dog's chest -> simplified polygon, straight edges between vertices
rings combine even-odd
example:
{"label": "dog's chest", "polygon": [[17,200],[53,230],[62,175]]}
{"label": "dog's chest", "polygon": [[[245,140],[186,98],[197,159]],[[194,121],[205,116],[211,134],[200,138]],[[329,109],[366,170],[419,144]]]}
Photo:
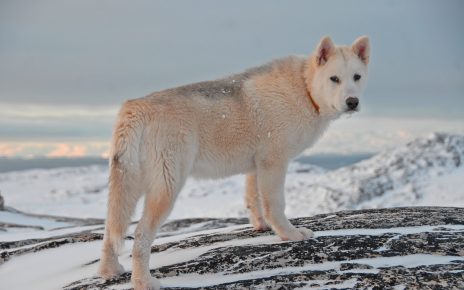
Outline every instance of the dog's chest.
{"label": "dog's chest", "polygon": [[294,129],[290,136],[288,144],[289,148],[289,155],[292,159],[300,154],[305,150],[309,148],[314,145],[317,141],[323,134],[329,125],[329,121],[323,119],[319,120],[315,120],[308,125],[300,126]]}

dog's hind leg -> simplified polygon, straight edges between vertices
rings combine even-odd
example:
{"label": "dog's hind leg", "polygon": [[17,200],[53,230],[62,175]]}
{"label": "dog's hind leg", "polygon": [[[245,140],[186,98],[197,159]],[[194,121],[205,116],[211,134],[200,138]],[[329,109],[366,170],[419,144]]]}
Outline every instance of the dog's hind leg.
{"label": "dog's hind leg", "polygon": [[251,173],[246,176],[246,189],[245,198],[246,206],[249,211],[249,218],[250,222],[257,231],[264,231],[269,229],[269,228],[264,219],[262,211],[262,207],[257,185],[256,175],[255,173]]}
{"label": "dog's hind leg", "polygon": [[177,150],[172,150],[161,154],[161,160],[157,161],[158,165],[155,168],[156,172],[160,172],[149,186],[145,199],[143,215],[139,222],[135,231],[134,244],[132,254],[133,264],[132,275],[131,279],[135,290],[159,289],[160,285],[158,280],[151,276],[149,269],[149,259],[151,251],[151,245],[154,240],[155,236],[157,230],[168,216],[172,208],[178,194],[182,188],[188,175],[193,159],[189,160],[192,156]]}
{"label": "dog's hind leg", "polygon": [[138,224],[136,229],[133,249],[132,254],[133,266],[131,279],[135,290],[147,290],[145,289],[155,290],[160,289],[160,285],[157,279],[151,277],[149,270],[149,260],[151,249],[151,245],[154,240],[156,232],[159,227],[170,213],[176,197],[176,193],[166,189],[156,192],[150,192],[146,195],[143,215]]}
{"label": "dog's hind leg", "polygon": [[124,272],[124,268],[118,263],[118,251],[120,250],[125,234],[138,200],[142,197],[138,185],[138,177],[129,171],[119,159],[115,157],[112,161],[110,167],[109,193],[108,200],[108,216],[106,222],[105,233],[103,243],[102,254],[99,269],[99,275],[105,279],[113,278]]}
{"label": "dog's hind leg", "polygon": [[129,224],[136,205],[142,194],[140,186],[141,177],[140,166],[140,158],[138,150],[143,129],[143,121],[139,112],[136,102],[126,102],[121,109],[118,118],[113,134],[109,175],[108,212],[106,222],[102,253],[99,270],[100,275],[106,279],[114,277],[122,273],[124,270],[118,262],[117,256],[123,242],[125,234]]}

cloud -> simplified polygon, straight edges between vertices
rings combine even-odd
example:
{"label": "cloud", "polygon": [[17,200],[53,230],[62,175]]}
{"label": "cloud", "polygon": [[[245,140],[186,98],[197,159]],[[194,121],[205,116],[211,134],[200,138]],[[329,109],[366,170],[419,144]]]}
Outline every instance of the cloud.
{"label": "cloud", "polygon": [[86,106],[30,105],[32,104],[25,105],[0,103],[0,140],[4,141],[8,140],[13,141],[33,141],[40,142],[46,140],[60,141],[66,144],[68,140],[109,140],[118,108],[114,107],[93,106],[91,105]]}
{"label": "cloud", "polygon": [[47,157],[82,157],[86,156],[87,151],[85,146],[83,145],[73,145],[62,143],[63,144],[58,144],[56,145],[56,149],[52,151],[47,154]]}
{"label": "cloud", "polygon": [[106,107],[100,106],[94,106],[86,105],[88,106],[65,105],[57,106],[59,105],[24,104],[4,103],[0,103],[0,120],[8,118],[21,118],[25,119],[34,118],[48,119],[65,118],[94,118],[96,117],[113,119],[116,115],[119,108],[115,106]]}
{"label": "cloud", "polygon": [[48,158],[67,157],[73,158],[76,157],[100,157],[107,158],[109,154],[109,142],[99,141],[91,141],[87,142],[6,142],[0,143],[0,157],[50,157]]}
{"label": "cloud", "polygon": [[17,156],[18,155],[22,155],[20,154],[24,152],[25,145],[13,144],[0,144],[0,156],[9,157]]}

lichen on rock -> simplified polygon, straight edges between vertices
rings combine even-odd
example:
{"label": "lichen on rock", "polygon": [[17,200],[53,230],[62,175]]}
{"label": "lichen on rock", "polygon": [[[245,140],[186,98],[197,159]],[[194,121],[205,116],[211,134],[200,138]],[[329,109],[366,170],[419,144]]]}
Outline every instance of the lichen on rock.
{"label": "lichen on rock", "polygon": [[[163,289],[271,289],[303,289],[307,288],[334,289],[464,289],[464,208],[416,207],[345,211],[293,219],[292,224],[314,230],[316,238],[300,242],[282,242],[271,232],[255,232],[244,218],[212,219],[195,219],[173,220],[163,226],[151,249],[151,274],[160,279]],[[103,226],[100,221],[66,220],[77,229],[56,230],[56,236],[47,231],[47,237],[2,243],[0,254],[5,267],[18,256],[26,257],[51,249],[58,251],[75,247],[82,250],[86,243],[90,246],[101,243]],[[95,268],[100,258],[98,251],[85,262],[72,267],[87,274],[77,279],[73,275],[63,289],[130,289],[130,271],[114,279],[105,281],[96,276]],[[130,248],[126,248],[119,261],[130,270]],[[133,236],[127,235],[128,244]]]}

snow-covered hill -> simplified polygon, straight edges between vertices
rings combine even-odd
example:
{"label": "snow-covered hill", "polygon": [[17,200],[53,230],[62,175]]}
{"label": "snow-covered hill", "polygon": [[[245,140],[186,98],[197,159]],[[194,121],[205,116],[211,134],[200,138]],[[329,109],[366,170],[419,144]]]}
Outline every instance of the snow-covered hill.
{"label": "snow-covered hill", "polygon": [[[298,186],[292,185],[296,182],[290,176],[290,186],[295,189],[288,192],[289,209],[294,215],[330,212],[336,210],[419,205],[464,206],[464,191],[463,187],[464,179],[464,136],[436,133],[424,138],[419,138],[403,146],[380,153],[369,159],[353,165],[305,179],[297,178]],[[305,212],[304,208],[309,205],[311,212]]]}
{"label": "snow-covered hill", "polygon": [[[464,207],[464,136],[440,133],[436,133],[424,138],[417,139],[403,146],[380,153],[369,159],[337,170],[327,171],[321,168],[295,162],[290,165],[286,185],[287,214],[292,217],[307,216],[347,209],[356,209],[401,206],[432,205]],[[27,212],[68,216],[102,218],[106,215],[107,181],[108,171],[106,166],[89,166],[85,167],[33,170],[0,174],[0,189],[5,199],[5,204]],[[244,176],[235,176],[222,180],[206,181],[188,180],[185,187],[180,195],[170,218],[215,217],[245,217],[247,213],[243,202]]]}

